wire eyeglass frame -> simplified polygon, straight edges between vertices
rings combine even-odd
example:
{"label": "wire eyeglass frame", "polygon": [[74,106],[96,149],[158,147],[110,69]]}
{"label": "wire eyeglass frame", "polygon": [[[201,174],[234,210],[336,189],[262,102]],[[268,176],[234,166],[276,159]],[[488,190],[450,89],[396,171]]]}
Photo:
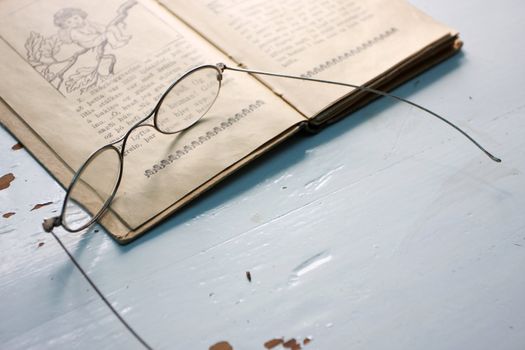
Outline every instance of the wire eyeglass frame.
{"label": "wire eyeglass frame", "polygon": [[[452,122],[427,108],[404,98],[379,90],[369,87],[335,81],[303,77],[299,76],[226,66],[223,62],[215,65],[201,65],[187,71],[171,84],[161,96],[152,111],[129,128],[127,132],[120,138],[103,146],[91,154],[75,174],[66,192],[60,215],[44,220],[43,227],[46,232],[52,231],[54,227],[62,226],[66,230],[70,232],[77,232],[85,229],[99,220],[101,216],[105,214],[113,200],[121,183],[124,163],[124,153],[127,141],[132,132],[138,128],[144,126],[152,127],[157,131],[166,135],[176,134],[189,129],[207,113],[219,96],[224,71],[227,70],[252,74],[307,81],[349,87],[361,91],[391,98],[408,104],[427,113],[452,127],[466,138],[482,151],[492,160],[496,162],[502,161],[490,153],[468,134]],[[110,194],[98,211],[92,215],[90,220],[75,229],[71,227],[64,221],[64,215],[73,189],[83,172],[99,155],[109,150],[117,152],[119,163],[118,175],[112,190]],[[218,84],[216,94],[204,112],[183,128],[170,132],[159,127],[159,111],[170,92],[182,81],[196,72],[206,69],[212,69],[216,71]],[[148,122],[153,116],[153,122]],[[121,143],[121,148],[115,146]]]}

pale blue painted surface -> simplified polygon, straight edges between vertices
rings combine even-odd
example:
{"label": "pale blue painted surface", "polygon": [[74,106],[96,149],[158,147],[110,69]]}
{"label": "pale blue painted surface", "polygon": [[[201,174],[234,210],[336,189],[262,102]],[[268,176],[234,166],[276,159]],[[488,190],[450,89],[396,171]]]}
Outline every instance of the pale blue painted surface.
{"label": "pale blue painted surface", "polygon": [[[305,349],[522,349],[525,344],[525,146],[525,69],[523,63],[524,3],[517,1],[413,1],[417,6],[460,31],[466,44],[463,52],[395,91],[452,118],[504,160],[498,165],[490,161],[451,130],[409,108],[381,100],[311,138],[299,138],[256,163],[139,240],[122,248],[103,232],[59,235],[114,305],[148,342],[158,349],[206,349],[217,341],[226,340],[236,349],[263,349],[263,342],[275,337],[314,339]],[[100,300],[49,235],[41,232],[41,219],[60,208],[63,191],[25,151],[10,150],[15,141],[4,129],[0,129],[0,171],[16,174],[10,188],[0,191],[0,212],[16,211],[10,219],[0,218],[0,349],[140,348]],[[39,210],[30,211],[34,203],[55,202]],[[253,279],[249,284],[244,272],[250,271]]]}

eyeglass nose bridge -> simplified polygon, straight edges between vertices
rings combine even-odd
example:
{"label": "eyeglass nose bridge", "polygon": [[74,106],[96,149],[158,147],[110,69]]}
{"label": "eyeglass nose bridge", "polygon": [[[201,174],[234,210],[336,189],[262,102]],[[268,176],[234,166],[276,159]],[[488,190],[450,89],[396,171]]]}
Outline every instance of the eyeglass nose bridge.
{"label": "eyeglass nose bridge", "polygon": [[150,126],[155,127],[154,120],[155,112],[157,111],[153,110],[155,111],[150,112],[145,118],[136,125],[131,128],[134,129],[143,126]]}
{"label": "eyeglass nose bridge", "polygon": [[142,126],[151,126],[155,128],[154,122],[155,110],[151,110],[146,116],[141,119],[137,121],[127,130],[125,134],[109,144],[112,145],[116,147],[117,149],[121,150],[123,145],[127,142],[126,141],[131,133],[138,128]]}
{"label": "eyeglass nose bridge", "polygon": [[152,128],[157,131],[159,131],[157,127],[155,126],[154,121],[154,113],[152,113],[149,115],[144,119],[131,127],[122,138],[112,143],[112,145],[119,149],[122,155],[123,156],[124,156],[125,148],[131,134],[139,129],[143,127],[148,127]]}

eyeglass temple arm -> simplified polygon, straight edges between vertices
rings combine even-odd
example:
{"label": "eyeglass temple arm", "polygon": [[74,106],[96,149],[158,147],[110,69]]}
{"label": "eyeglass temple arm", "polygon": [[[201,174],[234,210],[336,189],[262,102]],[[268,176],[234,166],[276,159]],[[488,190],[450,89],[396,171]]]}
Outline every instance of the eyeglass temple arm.
{"label": "eyeglass temple arm", "polygon": [[474,139],[468,134],[456,125],[450,121],[436,113],[416,103],[398,96],[376,89],[358,85],[327,80],[303,77],[269,72],[233,67],[229,67],[223,64],[219,64],[219,67],[223,70],[228,70],[262,75],[308,81],[330,84],[354,88],[361,91],[368,92],[378,95],[389,97],[413,106],[433,116],[447,124],[459,132],[488,156],[492,160],[499,163],[502,160],[492,154],[483,147]]}

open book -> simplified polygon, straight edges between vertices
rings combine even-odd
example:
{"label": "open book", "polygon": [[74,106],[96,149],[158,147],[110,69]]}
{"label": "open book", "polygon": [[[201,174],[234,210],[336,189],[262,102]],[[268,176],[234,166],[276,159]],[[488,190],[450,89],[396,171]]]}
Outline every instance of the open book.
{"label": "open book", "polygon": [[[333,80],[388,90],[457,51],[461,46],[457,32],[437,22],[402,0],[321,1],[309,0],[207,0],[193,1],[171,0],[77,0],[31,1],[5,0],[0,3],[0,97],[0,120],[54,176],[64,186],[68,186],[75,172],[93,151],[118,138],[153,108],[159,97],[176,78],[195,65],[216,63],[319,79]],[[185,132],[166,136],[150,128],[139,128],[131,136],[125,152],[122,182],[110,209],[99,221],[117,241],[124,243],[134,239],[244,165],[284,140],[305,129],[317,129],[342,117],[376,97],[347,87],[225,71],[219,97],[203,119]]]}

